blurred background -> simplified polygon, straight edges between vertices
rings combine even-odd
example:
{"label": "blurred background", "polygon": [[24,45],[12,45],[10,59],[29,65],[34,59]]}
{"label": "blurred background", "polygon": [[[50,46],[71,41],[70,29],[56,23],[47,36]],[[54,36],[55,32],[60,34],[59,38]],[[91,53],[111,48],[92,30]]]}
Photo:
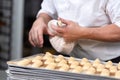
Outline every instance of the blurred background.
{"label": "blurred background", "polygon": [[56,53],[56,52],[51,46],[48,39],[48,36],[44,35],[45,43],[44,42],[44,46],[41,50],[41,48],[36,48],[30,45],[29,41],[28,40],[28,35],[29,31],[32,26],[32,24],[36,18],[37,13],[41,7],[41,4],[42,0],[0,0],[0,69],[3,70],[7,69],[7,66],[6,62],[13,59],[19,59],[19,58],[28,56],[43,52],[48,51],[53,52],[51,53]]}

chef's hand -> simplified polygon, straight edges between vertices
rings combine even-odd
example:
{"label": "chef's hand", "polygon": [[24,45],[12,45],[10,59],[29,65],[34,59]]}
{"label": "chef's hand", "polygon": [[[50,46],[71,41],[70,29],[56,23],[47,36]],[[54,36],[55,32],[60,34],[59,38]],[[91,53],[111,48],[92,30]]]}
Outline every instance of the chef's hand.
{"label": "chef's hand", "polygon": [[79,26],[79,24],[69,20],[64,20],[66,19],[59,18],[59,21],[60,19],[62,23],[66,24],[66,26],[61,28],[62,27],[55,27],[53,24],[52,27],[56,32],[57,30],[57,35],[63,37],[64,38],[66,42],[71,42],[76,41],[82,37],[82,34],[81,36],[83,29],[83,28]]}
{"label": "chef's hand", "polygon": [[29,33],[29,40],[31,44],[35,47],[37,46],[42,47],[43,45],[43,40],[44,42],[43,37],[43,31],[44,29],[47,25],[42,21],[38,19],[33,23],[33,24],[31,29]]}
{"label": "chef's hand", "polygon": [[48,34],[52,36],[53,34],[50,33],[47,27],[47,22],[46,22],[41,19],[37,19],[33,24],[31,29],[29,33],[29,42],[35,47],[43,47],[44,40],[43,39],[43,34]]}

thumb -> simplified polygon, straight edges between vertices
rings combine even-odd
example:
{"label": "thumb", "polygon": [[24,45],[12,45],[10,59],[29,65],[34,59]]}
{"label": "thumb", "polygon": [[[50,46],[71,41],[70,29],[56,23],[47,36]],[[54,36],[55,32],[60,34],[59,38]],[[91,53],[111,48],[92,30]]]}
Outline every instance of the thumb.
{"label": "thumb", "polygon": [[59,20],[63,23],[67,25],[70,24],[70,20],[67,20],[62,18],[58,18],[58,20]]}
{"label": "thumb", "polygon": [[52,36],[52,37],[56,35],[48,29],[47,28],[48,35]]}

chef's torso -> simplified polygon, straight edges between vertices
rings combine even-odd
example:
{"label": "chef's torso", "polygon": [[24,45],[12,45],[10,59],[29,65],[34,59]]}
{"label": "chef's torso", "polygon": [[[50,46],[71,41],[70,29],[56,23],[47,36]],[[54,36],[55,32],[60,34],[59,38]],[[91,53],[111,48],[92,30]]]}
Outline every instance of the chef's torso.
{"label": "chef's torso", "polygon": [[[42,3],[42,8],[39,12],[38,14],[44,12],[51,16],[53,18],[57,19],[57,17],[59,17],[70,20],[77,22],[80,26],[85,27],[90,27],[88,28],[97,27],[102,27],[106,25],[114,23],[115,24],[119,26],[120,26],[120,1],[118,0],[74,0],[44,0],[43,5]],[[120,42],[104,42],[92,40],[88,40],[84,39],[85,40],[79,40],[78,43],[74,49],[71,53],[72,56],[83,58],[81,57],[86,57],[90,59],[100,58],[102,60],[106,60],[120,56]]]}

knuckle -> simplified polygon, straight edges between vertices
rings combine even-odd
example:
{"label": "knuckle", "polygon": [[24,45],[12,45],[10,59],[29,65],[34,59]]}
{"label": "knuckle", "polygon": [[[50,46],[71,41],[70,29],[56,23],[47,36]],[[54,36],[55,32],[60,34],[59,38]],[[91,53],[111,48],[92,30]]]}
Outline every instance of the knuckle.
{"label": "knuckle", "polygon": [[29,36],[28,40],[31,42],[31,38]]}
{"label": "knuckle", "polygon": [[29,33],[29,37],[31,35],[31,31],[29,31],[28,35]]}

